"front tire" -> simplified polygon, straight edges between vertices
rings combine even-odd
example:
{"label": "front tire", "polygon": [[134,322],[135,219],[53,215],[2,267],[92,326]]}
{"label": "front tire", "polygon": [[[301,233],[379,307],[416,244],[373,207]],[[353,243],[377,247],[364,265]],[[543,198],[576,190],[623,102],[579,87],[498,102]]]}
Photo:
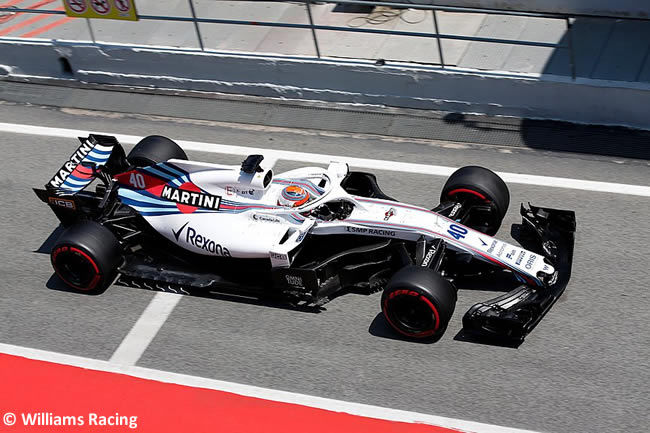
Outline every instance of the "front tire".
{"label": "front tire", "polygon": [[178,159],[187,160],[188,158],[183,149],[172,140],[166,137],[157,135],[153,135],[143,138],[129,153],[126,160],[137,167],[145,167],[155,165],[159,163],[164,162],[170,159]]}
{"label": "front tire", "polygon": [[395,273],[384,289],[381,302],[383,314],[392,328],[404,336],[413,339],[432,339],[439,338],[445,331],[455,308],[457,297],[456,290],[452,284],[434,271],[428,268],[416,266],[407,266]]}
{"label": "front tire", "polygon": [[93,221],[83,221],[67,228],[55,243],[51,253],[51,262],[54,269],[59,278],[75,290],[88,293],[93,292],[101,292],[110,284],[122,259],[121,247],[117,239],[110,230],[100,224]]}
{"label": "front tire", "polygon": [[510,195],[506,184],[497,174],[486,168],[477,166],[467,166],[459,169],[450,176],[445,184],[441,193],[441,202],[454,201],[474,207],[475,211],[470,214],[470,219],[466,225],[474,229],[492,236],[497,233],[506,214],[510,203]]}

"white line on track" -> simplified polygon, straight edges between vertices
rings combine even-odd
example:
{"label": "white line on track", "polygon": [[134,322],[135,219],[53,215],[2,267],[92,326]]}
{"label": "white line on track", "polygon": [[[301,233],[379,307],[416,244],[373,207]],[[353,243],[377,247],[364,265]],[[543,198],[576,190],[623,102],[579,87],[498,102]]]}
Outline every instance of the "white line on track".
{"label": "white line on track", "polygon": [[159,292],[153,298],[122,342],[113,354],[109,362],[128,366],[135,365],[178,303],[181,299],[181,295],[171,293]]}
{"label": "white line on track", "polygon": [[[443,176],[448,176],[457,168],[451,167],[361,158],[260,148],[254,147],[236,146],[174,139],[178,144],[186,150],[235,155],[263,154],[268,158],[292,161],[325,164],[335,160],[347,162],[351,167],[412,173],[417,174]],[[497,172],[506,182],[513,183],[580,190],[639,196],[650,197],[650,186],[606,182],[505,172]],[[90,131],[6,123],[0,123],[0,131],[5,132],[53,137],[72,138],[87,136]],[[132,135],[116,134],[108,132],[94,132],[99,134],[113,135],[121,142],[125,144],[136,144],[142,137]]]}
{"label": "white line on track", "polygon": [[119,365],[109,361],[105,361],[0,343],[0,353],[49,362],[114,373],[124,374],[135,377],[169,383],[173,383],[191,387],[204,388],[233,393],[246,396],[274,401],[301,405],[360,416],[395,421],[414,423],[421,423],[479,433],[532,433],[531,431],[512,428],[400,410],[362,404],[252,386],[193,376],[128,365]]}

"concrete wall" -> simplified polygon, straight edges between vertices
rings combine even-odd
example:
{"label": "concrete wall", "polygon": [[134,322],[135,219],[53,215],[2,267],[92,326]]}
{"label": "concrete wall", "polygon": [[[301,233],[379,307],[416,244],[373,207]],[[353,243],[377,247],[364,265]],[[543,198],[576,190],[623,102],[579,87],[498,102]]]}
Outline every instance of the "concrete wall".
{"label": "concrete wall", "polygon": [[[609,82],[544,79],[455,72],[427,69],[387,67],[362,62],[334,63],[324,61],[275,59],[267,57],[223,55],[181,51],[160,51],[120,46],[102,46],[60,43],[4,42],[0,43],[0,73],[22,79],[37,76],[95,83],[209,91],[278,97],[310,99],[353,103],[378,104],[401,107],[565,120],[586,123],[623,125],[650,129],[650,86],[619,87]],[[61,65],[60,58],[68,59],[73,74],[66,73]]]}
{"label": "concrete wall", "polygon": [[409,1],[403,0],[394,0],[399,2],[429,4],[444,6],[459,6],[479,8],[500,9],[529,12],[541,12],[571,14],[584,14],[591,15],[650,19],[650,1],[646,0],[413,0]]}

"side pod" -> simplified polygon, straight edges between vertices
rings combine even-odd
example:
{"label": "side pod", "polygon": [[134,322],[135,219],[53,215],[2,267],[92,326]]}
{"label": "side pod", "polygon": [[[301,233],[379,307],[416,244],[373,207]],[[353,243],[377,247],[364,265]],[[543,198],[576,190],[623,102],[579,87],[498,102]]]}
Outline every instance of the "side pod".
{"label": "side pod", "polygon": [[522,220],[521,243],[525,248],[543,255],[555,268],[556,272],[544,282],[544,288],[522,285],[508,293],[488,301],[472,306],[463,317],[463,328],[465,332],[482,339],[512,344],[522,342],[526,335],[535,327],[564,291],[570,279],[574,245],[574,235],[576,226],[575,213],[571,211],[536,207],[529,204],[529,209],[522,204],[521,209]]}

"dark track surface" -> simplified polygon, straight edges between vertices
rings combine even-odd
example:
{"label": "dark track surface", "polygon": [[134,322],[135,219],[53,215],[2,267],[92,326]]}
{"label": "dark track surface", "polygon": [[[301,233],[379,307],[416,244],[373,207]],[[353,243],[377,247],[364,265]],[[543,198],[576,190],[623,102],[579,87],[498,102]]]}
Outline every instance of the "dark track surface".
{"label": "dark track surface", "polygon": [[[578,227],[573,278],[565,294],[519,349],[488,346],[455,340],[463,314],[473,303],[490,298],[492,292],[461,290],[455,314],[445,336],[434,345],[409,343],[393,338],[379,314],[379,294],[368,296],[350,294],[336,299],[317,314],[225,299],[183,298],[137,365],[272,388],[520,428],[562,432],[646,432],[650,402],[646,389],[650,378],[649,301],[646,264],[650,246],[650,198],[524,185],[510,185],[512,205],[498,237],[510,239],[510,225],[519,222],[516,205],[521,201],[576,210]],[[0,164],[0,183],[4,192],[1,211],[0,292],[0,342],[108,360],[153,296],[151,292],[114,286],[101,296],[89,296],[63,291],[51,272],[48,255],[36,252],[56,227],[56,218],[29,190],[42,185],[76,146],[74,140],[5,133],[0,138],[3,158]],[[142,118],[5,104],[0,105],[0,121],[18,123],[140,135],[159,133],[173,138],[452,166],[479,164],[498,170],[645,185],[650,184],[650,170],[646,161],[543,152],[519,148],[413,140],[401,138],[357,136],[339,132],[297,130],[206,122],[157,120]],[[408,203],[433,206],[444,178],[392,172],[378,172],[379,183],[386,192]],[[191,159],[238,163],[242,157],[190,152]],[[275,172],[298,165],[279,162]]]}

